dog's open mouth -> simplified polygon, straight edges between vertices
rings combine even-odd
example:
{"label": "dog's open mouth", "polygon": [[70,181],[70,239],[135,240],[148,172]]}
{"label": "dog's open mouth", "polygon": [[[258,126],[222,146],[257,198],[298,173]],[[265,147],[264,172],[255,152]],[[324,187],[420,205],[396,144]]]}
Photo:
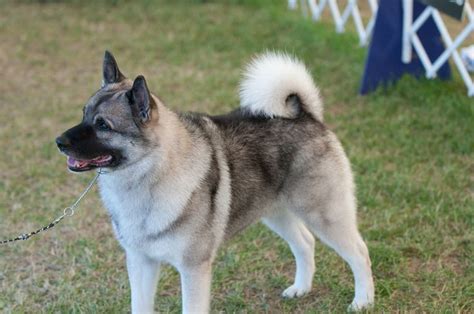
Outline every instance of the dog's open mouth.
{"label": "dog's open mouth", "polygon": [[70,156],[67,156],[67,164],[69,169],[76,172],[85,171],[95,168],[100,167],[106,167],[112,164],[113,160],[113,156],[109,155],[104,155],[88,160],[82,160],[76,159]]}

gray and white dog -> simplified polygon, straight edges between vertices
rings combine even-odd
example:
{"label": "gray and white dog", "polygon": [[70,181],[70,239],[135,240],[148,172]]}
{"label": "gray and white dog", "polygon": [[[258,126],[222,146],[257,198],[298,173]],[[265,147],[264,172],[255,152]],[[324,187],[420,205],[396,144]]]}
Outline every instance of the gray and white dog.
{"label": "gray and white dog", "polygon": [[296,273],[294,283],[283,292],[283,296],[290,298],[302,296],[311,290],[314,271],[314,234],[339,254],[351,267],[355,280],[355,297],[349,309],[357,310],[370,306],[374,299],[374,288],[368,250],[357,229],[354,185],[350,164],[339,141],[323,122],[323,109],[318,90],[305,66],[293,57],[278,53],[266,53],[256,58],[247,66],[240,87],[241,107],[229,114],[217,116],[173,112],[157,97],[150,92],[142,75],[131,81],[121,73],[112,54],[106,51],[103,63],[103,85],[86,103],[82,122],[64,133],[56,140],[60,150],[67,155],[69,169],[77,173],[99,167],[107,172],[99,178],[100,194],[109,213],[117,239],[125,250],[130,283],[133,313],[151,313],[154,309],[154,299],[161,263],[169,263],[179,271],[181,277],[183,312],[210,312],[211,267],[219,246],[249,225],[260,220],[288,243],[296,259]]}

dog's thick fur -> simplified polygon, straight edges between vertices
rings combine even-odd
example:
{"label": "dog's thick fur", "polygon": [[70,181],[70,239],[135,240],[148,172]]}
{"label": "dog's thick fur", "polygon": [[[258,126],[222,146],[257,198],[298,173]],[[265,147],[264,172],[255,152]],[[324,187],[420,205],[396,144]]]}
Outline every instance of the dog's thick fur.
{"label": "dog's thick fur", "polygon": [[84,109],[84,119],[80,124],[67,131],[57,139],[58,146],[68,157],[70,170],[82,171],[101,166],[107,173],[100,177],[100,192],[104,203],[109,212],[116,235],[127,256],[127,264],[132,294],[132,313],[153,313],[155,291],[161,262],[175,266],[181,275],[183,312],[209,312],[210,306],[211,266],[220,245],[250,224],[260,220],[288,242],[296,259],[295,283],[282,292],[284,297],[299,297],[310,291],[314,272],[314,234],[339,254],[351,267],[355,280],[355,297],[350,308],[356,310],[373,304],[374,291],[368,250],[357,229],[353,178],[349,162],[339,141],[323,122],[323,109],[319,94],[310,75],[302,63],[287,55],[268,53],[257,58],[247,67],[240,88],[241,108],[221,117],[190,113],[182,114],[170,110],[155,96],[149,92],[145,79],[141,75],[132,82],[121,73],[113,56],[106,51],[103,72],[103,86],[89,101]]}

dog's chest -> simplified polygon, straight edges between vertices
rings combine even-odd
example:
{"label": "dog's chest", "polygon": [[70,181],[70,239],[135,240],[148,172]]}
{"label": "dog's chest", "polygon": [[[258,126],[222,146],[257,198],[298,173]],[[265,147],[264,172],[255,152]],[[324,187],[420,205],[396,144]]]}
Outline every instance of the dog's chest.
{"label": "dog's chest", "polygon": [[185,241],[178,236],[164,232],[174,220],[179,212],[179,208],[171,209],[168,203],[159,200],[150,190],[140,186],[132,187],[105,181],[100,182],[100,193],[105,206],[108,210],[110,215],[115,233],[118,240],[125,250],[132,250],[141,251],[155,259],[169,262],[174,264],[180,262]]}

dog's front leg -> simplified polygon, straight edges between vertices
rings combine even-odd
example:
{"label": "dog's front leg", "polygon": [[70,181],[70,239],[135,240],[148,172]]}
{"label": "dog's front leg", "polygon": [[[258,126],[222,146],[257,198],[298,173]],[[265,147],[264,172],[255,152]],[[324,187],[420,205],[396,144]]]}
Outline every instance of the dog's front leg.
{"label": "dog's front leg", "polygon": [[183,313],[187,314],[190,313],[208,313],[210,306],[210,291],[212,276],[212,269],[211,262],[208,261],[199,265],[191,266],[184,266],[179,269],[181,279],[182,295],[182,305]]}
{"label": "dog's front leg", "polygon": [[159,273],[160,264],[157,262],[152,260],[143,254],[131,251],[126,251],[127,267],[131,289],[132,309],[132,314],[153,313],[154,311],[154,300]]}

